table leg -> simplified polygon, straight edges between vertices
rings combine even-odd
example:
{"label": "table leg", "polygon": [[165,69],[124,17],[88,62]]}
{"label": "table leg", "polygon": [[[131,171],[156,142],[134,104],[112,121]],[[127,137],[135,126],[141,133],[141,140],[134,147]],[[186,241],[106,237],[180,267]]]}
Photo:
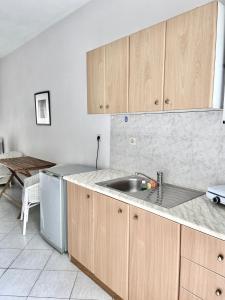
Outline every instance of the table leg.
{"label": "table leg", "polygon": [[[15,177],[22,187],[24,187],[24,183],[16,173],[14,171],[14,175]],[[17,217],[17,219],[20,219],[21,217],[21,210]]]}
{"label": "table leg", "polygon": [[17,180],[21,185],[23,188],[24,184],[24,183],[16,173],[14,173],[14,175]]}

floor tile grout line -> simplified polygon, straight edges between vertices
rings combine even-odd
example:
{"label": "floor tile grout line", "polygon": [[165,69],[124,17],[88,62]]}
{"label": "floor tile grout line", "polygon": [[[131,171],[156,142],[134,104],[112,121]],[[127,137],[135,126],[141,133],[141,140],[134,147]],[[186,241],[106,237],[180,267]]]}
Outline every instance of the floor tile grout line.
{"label": "floor tile grout line", "polygon": [[14,230],[18,224],[16,221],[15,224],[16,222],[15,226],[9,231],[9,233],[13,232],[11,231]]}
{"label": "floor tile grout line", "polygon": [[[44,268],[40,269],[34,268],[35,269],[20,268],[12,267],[14,268],[7,268],[5,269],[16,270],[21,270],[28,271],[26,270],[35,271],[39,271],[54,272],[63,272],[74,273],[78,273],[78,271],[62,270],[54,270],[42,269]],[[6,268],[1,268],[4,269]]]}
{"label": "floor tile grout line", "polygon": [[73,284],[70,294],[69,299],[71,299],[72,294],[77,280],[78,275],[78,271],[77,273]]}
{"label": "floor tile grout line", "polygon": [[3,268],[4,272],[0,275],[0,280],[2,277],[8,269],[6,268],[7,269]]}
{"label": "floor tile grout line", "polygon": [[[3,236],[0,240],[0,242],[4,240],[3,239],[7,236]],[[3,233],[3,235],[4,235],[4,234]]]}
{"label": "floor tile grout line", "polygon": [[[27,250],[31,250],[31,251],[34,249],[27,249],[23,248],[15,258],[9,266],[8,269],[13,270],[28,270],[32,271],[39,270],[43,270],[41,269],[31,269],[17,268],[10,268],[15,261],[23,252]],[[51,252],[50,257],[52,254]],[[43,248],[42,250],[44,250]]]}
{"label": "floor tile grout line", "polygon": [[7,297],[12,297],[15,298],[13,297],[18,298],[27,298],[27,296],[22,296],[8,295],[0,295],[0,297],[4,297],[2,296]]}
{"label": "floor tile grout line", "polygon": [[[44,297],[44,299],[48,299],[52,300],[50,299],[65,300],[71,300],[68,298],[64,298],[50,297]],[[30,297],[32,298],[39,299],[43,299],[43,297],[32,296],[24,296],[28,298],[27,299]],[[81,299],[75,298],[72,300],[99,300],[97,299]]]}
{"label": "floor tile grout line", "polygon": [[[44,249],[36,248],[37,249],[32,249],[26,248],[34,241],[35,237],[40,237],[40,232],[35,230],[34,232],[29,233],[29,239],[23,247],[17,248],[7,248],[10,249],[14,249],[18,251],[18,253],[13,259],[0,277],[0,278],[9,270],[19,270],[24,271],[28,270],[32,271],[36,271],[36,275],[37,277],[30,286],[27,291],[27,295],[21,296],[13,295],[16,297],[23,299],[27,299],[27,300],[31,297],[37,300],[43,298],[39,296],[32,296],[31,294],[40,278],[44,272],[64,272],[71,273],[73,280],[71,283],[71,288],[70,295],[64,298],[60,297],[61,298],[55,297],[43,297],[50,300],[58,299],[75,300],[82,300],[79,298],[72,298],[73,291],[78,279],[79,272],[82,273],[82,271],[78,269],[72,270],[64,269],[59,270],[56,264],[56,270],[54,267],[47,270],[47,266],[53,257],[55,253],[56,253],[52,247]],[[49,251],[49,256],[48,254],[45,264],[39,269],[34,268],[32,269],[21,268],[13,267],[13,265],[18,258],[24,251],[38,251]],[[4,240],[8,236],[18,236],[22,234],[19,231],[20,225],[20,221],[14,223],[11,229],[6,233],[4,233]],[[91,297],[89,298],[85,298],[85,300],[97,300]],[[6,248],[1,248],[1,250],[8,249]],[[13,296],[12,294],[7,296]],[[17,240],[20,241],[20,239]]]}
{"label": "floor tile grout line", "polygon": [[46,266],[52,256],[54,252],[52,250],[52,253],[47,260],[44,266],[40,272],[39,275],[32,286],[29,292],[27,297],[29,297],[35,285],[39,279],[42,273],[43,273]]}
{"label": "floor tile grout line", "polygon": [[12,261],[8,267],[7,269],[10,269],[10,267],[18,257],[22,252],[24,250],[22,249],[21,248],[18,254]]}
{"label": "floor tile grout line", "polygon": [[[0,249],[18,249],[22,250],[25,249],[25,248],[33,238],[35,236],[31,237],[31,239],[23,246],[25,247],[19,248],[15,248],[5,247],[7,248],[3,247],[0,246]],[[3,242],[5,238],[6,239],[10,234],[7,234],[4,238],[0,240],[0,242]],[[20,235],[18,236],[22,235],[18,233],[19,234],[14,234],[16,235]]]}
{"label": "floor tile grout line", "polygon": [[[27,247],[32,240],[33,240],[36,235],[35,233],[33,236],[28,242],[25,247]],[[34,250],[35,250],[35,249],[34,248]]]}

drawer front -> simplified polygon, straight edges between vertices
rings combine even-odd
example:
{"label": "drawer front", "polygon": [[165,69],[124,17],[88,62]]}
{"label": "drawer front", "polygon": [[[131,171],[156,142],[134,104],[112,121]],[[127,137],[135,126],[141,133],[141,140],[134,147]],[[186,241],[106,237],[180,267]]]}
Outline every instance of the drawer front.
{"label": "drawer front", "polygon": [[182,226],[181,251],[181,256],[186,258],[207,268],[208,269],[213,271],[225,277],[225,241],[212,237],[208,235],[184,226]]}
{"label": "drawer front", "polygon": [[182,288],[180,290],[180,295],[179,300],[201,300],[200,298],[192,294],[186,290]]}
{"label": "drawer front", "polygon": [[225,278],[194,263],[182,257],[181,264],[181,287],[185,289],[204,300],[225,300]]}

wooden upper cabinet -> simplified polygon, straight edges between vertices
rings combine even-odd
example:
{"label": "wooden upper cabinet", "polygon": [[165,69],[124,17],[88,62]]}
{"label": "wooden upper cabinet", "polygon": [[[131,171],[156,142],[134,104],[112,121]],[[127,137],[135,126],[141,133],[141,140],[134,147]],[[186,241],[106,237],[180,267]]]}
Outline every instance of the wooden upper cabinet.
{"label": "wooden upper cabinet", "polygon": [[105,81],[106,85],[105,96],[105,113],[114,113],[127,112],[128,104],[128,83],[129,61],[129,37],[125,37],[109,44],[105,46]]}
{"label": "wooden upper cabinet", "polygon": [[165,72],[164,95],[164,110],[179,109],[184,109],[207,108],[212,107],[214,70],[215,52],[217,24],[217,2],[213,2],[171,19],[167,21],[166,38],[166,51]]}
{"label": "wooden upper cabinet", "polygon": [[98,48],[87,53],[87,86],[88,108],[88,113],[94,114],[95,113],[104,113],[105,99],[105,46]]}
{"label": "wooden upper cabinet", "polygon": [[179,276],[180,244],[180,225],[176,223],[141,209],[131,206],[130,207],[130,233],[129,286],[129,300],[144,300],[148,299],[157,300],[178,300]]}
{"label": "wooden upper cabinet", "polygon": [[94,274],[118,295],[124,300],[128,300],[128,262],[129,240],[129,205],[101,194],[95,193],[94,196],[94,266]]}
{"label": "wooden upper cabinet", "polygon": [[[88,113],[111,113],[134,112],[144,112],[181,109],[186,110],[190,109],[221,108],[223,68],[224,20],[224,6],[220,3],[215,1],[173,18],[118,40],[87,53],[88,107]],[[220,35],[217,40],[217,31]]]}
{"label": "wooden upper cabinet", "polygon": [[136,33],[130,36],[130,73],[129,96],[129,112],[137,112],[158,111],[163,110],[163,95],[164,73],[165,40],[165,35],[166,21]]}
{"label": "wooden upper cabinet", "polygon": [[93,242],[94,244],[93,237],[94,236],[93,229],[93,192],[85,188],[76,185],[72,183],[68,183],[68,253],[82,264],[88,269],[93,272]]}

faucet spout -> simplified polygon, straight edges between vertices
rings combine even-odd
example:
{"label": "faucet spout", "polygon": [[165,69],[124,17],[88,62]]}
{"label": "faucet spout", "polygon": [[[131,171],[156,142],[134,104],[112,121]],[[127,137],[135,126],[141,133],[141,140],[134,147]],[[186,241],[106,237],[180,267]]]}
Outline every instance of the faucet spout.
{"label": "faucet spout", "polygon": [[158,183],[159,186],[160,184],[160,187],[163,183],[163,173],[162,171],[158,171],[157,174],[157,180],[156,180],[145,174],[140,172],[135,172],[135,175],[138,176],[142,176],[149,179],[154,181]]}

